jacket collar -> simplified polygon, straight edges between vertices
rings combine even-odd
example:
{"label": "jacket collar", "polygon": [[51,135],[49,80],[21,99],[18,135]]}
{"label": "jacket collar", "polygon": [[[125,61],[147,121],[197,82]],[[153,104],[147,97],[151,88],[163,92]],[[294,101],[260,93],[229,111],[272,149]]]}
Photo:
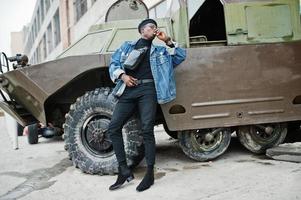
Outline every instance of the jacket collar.
{"label": "jacket collar", "polygon": [[131,46],[135,46],[138,41],[139,40],[133,40],[135,41],[131,41],[130,44]]}
{"label": "jacket collar", "polygon": [[[131,40],[130,44],[133,49],[134,47],[138,41],[140,39],[132,41]],[[151,50],[150,53],[151,55],[156,48],[156,44],[155,46],[152,42],[151,46]]]}

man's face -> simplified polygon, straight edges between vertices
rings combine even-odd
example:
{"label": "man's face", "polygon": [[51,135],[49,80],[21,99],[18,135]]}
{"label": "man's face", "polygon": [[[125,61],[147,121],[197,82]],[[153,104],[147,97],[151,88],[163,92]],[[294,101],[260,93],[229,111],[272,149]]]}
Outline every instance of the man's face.
{"label": "man's face", "polygon": [[156,25],[152,24],[153,23],[149,23],[145,25],[144,25],[141,30],[141,36],[146,39],[151,40],[155,38],[156,36],[157,29]]}

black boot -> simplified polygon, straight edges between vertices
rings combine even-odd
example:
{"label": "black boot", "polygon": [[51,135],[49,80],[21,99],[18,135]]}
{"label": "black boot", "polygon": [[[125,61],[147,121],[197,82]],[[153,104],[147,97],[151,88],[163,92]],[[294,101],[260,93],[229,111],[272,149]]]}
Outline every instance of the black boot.
{"label": "black boot", "polygon": [[154,183],[154,171],[153,166],[148,166],[147,171],[143,179],[137,187],[136,190],[139,192],[141,192],[151,187]]}
{"label": "black boot", "polygon": [[125,181],[129,182],[134,179],[134,176],[130,169],[125,165],[126,166],[122,165],[124,166],[119,166],[118,169],[119,170],[117,179],[115,183],[109,187],[109,190],[113,190],[117,189],[122,186],[125,182]]}

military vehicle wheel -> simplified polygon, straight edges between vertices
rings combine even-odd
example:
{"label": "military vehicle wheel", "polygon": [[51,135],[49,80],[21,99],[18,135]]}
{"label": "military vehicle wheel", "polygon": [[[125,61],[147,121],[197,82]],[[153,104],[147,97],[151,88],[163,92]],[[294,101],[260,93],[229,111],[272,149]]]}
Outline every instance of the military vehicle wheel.
{"label": "military vehicle wheel", "polygon": [[[110,93],[110,88],[99,88],[92,91],[88,92],[83,96],[78,98],[76,102],[70,107],[70,111],[66,116],[66,121],[64,126],[66,149],[67,149],[75,167],[80,168],[83,172],[91,174],[112,174],[118,172],[118,165],[111,141],[107,131],[112,114],[117,101]],[[144,151],[143,138],[140,134],[139,122],[137,118],[132,118],[123,126],[123,136],[128,165],[131,167],[138,165],[144,156]]]}
{"label": "military vehicle wheel", "polygon": [[246,126],[239,127],[237,134],[242,145],[252,152],[260,154],[261,153],[265,153],[266,149],[276,146],[282,143],[284,140],[287,134],[287,125],[284,123],[277,123],[273,124],[260,124],[256,125]]}
{"label": "military vehicle wheel", "polygon": [[175,139],[178,139],[178,132],[176,131],[170,131],[168,128],[166,123],[163,123],[163,126],[166,133],[171,137]]}
{"label": "military vehicle wheel", "polygon": [[32,124],[28,126],[28,143],[31,144],[36,144],[38,143],[39,135],[38,130],[39,126],[38,128],[38,123],[34,123],[36,124]]}
{"label": "military vehicle wheel", "polygon": [[210,129],[202,129],[186,131],[182,131],[178,133],[179,142],[180,146],[185,154],[189,157],[195,160],[200,161],[204,161],[211,160],[219,156],[225,152],[228,147],[230,143],[231,137],[231,130],[227,128],[214,128]]}

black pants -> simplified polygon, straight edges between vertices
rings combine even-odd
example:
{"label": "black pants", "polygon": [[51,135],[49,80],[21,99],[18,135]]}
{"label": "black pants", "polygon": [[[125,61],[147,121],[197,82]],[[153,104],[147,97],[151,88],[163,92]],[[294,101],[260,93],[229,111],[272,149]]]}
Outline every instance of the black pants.
{"label": "black pants", "polygon": [[141,123],[141,129],[144,141],[145,149],[145,156],[147,165],[155,165],[155,146],[154,129],[155,119],[157,107],[157,98],[154,83],[145,83],[134,87],[127,87],[122,95],[119,100],[114,111],[109,127],[109,131],[110,137],[112,141],[113,146],[119,165],[126,163],[126,157],[125,153],[123,140],[122,135],[122,127],[130,118],[138,110]]}

